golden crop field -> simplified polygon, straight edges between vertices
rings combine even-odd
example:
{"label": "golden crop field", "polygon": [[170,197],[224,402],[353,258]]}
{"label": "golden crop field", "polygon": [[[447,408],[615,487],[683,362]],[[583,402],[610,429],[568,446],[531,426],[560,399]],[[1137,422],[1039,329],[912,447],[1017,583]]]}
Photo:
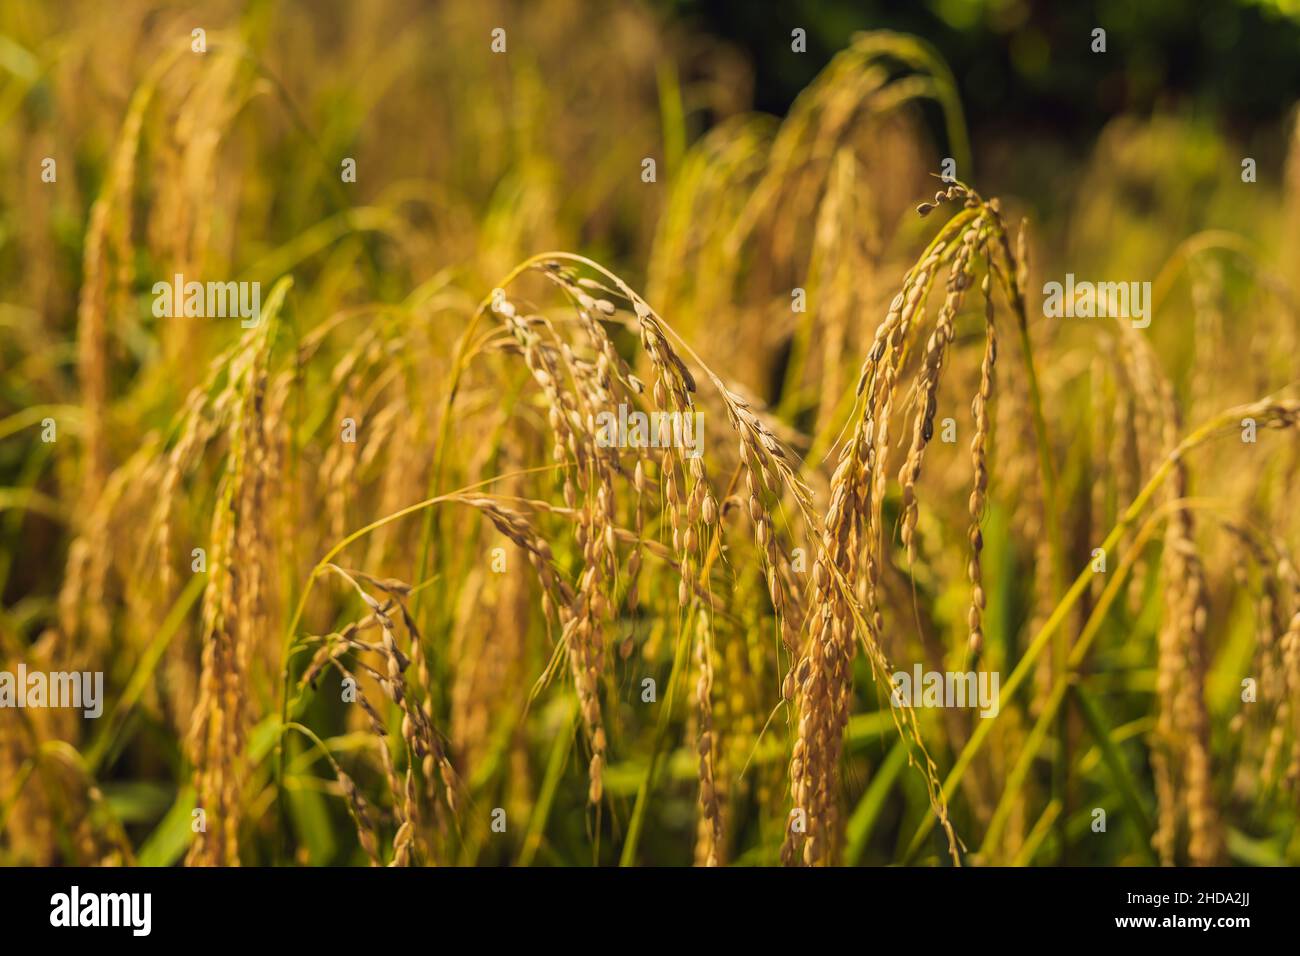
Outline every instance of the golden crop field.
{"label": "golden crop field", "polygon": [[[333,3],[123,1],[0,4],[0,865],[1300,865],[1300,284],[1300,130],[1291,111],[1247,137],[1189,109],[1122,112],[1056,154],[983,141],[964,110],[977,82],[955,74],[929,38],[864,25],[822,62],[783,116],[756,112],[748,51],[659,6],[600,0]],[[774,19],[777,46],[801,57],[801,30]]]}

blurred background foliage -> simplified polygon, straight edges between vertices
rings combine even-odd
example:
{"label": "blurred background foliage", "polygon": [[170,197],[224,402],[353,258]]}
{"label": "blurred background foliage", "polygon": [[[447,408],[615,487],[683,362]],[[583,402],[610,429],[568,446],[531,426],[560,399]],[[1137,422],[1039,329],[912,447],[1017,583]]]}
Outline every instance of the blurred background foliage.
{"label": "blurred background foliage", "polygon": [[[1014,132],[1018,138],[1046,134],[1086,143],[1114,114],[1189,106],[1242,129],[1273,121],[1294,103],[1300,84],[1300,1],[1292,0],[887,0],[660,0],[672,16],[742,46],[755,66],[755,103],[758,109],[781,114],[833,53],[843,48],[853,32],[866,28],[896,30],[924,37],[943,55],[960,84],[973,141],[981,142],[992,132]],[[808,55],[790,56],[789,32],[796,27],[807,29]],[[1091,31],[1098,26],[1107,30],[1107,52],[1102,59],[1091,51]]]}

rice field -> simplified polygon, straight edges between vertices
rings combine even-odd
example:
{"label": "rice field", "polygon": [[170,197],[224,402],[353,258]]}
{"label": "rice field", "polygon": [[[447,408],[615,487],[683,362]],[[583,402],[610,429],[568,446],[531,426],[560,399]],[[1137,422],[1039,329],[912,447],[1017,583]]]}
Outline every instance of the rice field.
{"label": "rice field", "polygon": [[1249,144],[1185,111],[1116,115],[1052,181],[1050,205],[1027,196],[967,128],[965,87],[927,38],[863,26],[824,64],[782,117],[755,112],[746,51],[637,2],[300,4],[125,1],[0,7],[0,864],[140,866],[1300,865],[1300,440],[1300,127],[1291,111]]}

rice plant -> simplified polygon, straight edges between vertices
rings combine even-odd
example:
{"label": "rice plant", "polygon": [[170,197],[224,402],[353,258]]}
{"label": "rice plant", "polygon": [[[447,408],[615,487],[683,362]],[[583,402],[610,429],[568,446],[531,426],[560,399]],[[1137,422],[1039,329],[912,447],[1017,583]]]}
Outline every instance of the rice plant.
{"label": "rice plant", "polygon": [[[1243,194],[1235,174],[1171,175],[1205,131],[1181,115],[1114,119],[1047,224],[1031,220],[1017,195],[992,196],[975,174],[958,79],[924,39],[876,30],[855,35],[780,118],[748,112],[745,63],[733,50],[630,4],[342,4],[321,32],[297,4],[213,5],[206,25],[167,5],[131,0],[0,11],[0,157],[7,185],[0,200],[0,862],[9,865],[964,865],[1300,864],[1300,580],[1293,500],[1300,462],[1294,224],[1300,221],[1300,125],[1279,136],[1282,175]],[[1049,284],[1069,272],[1112,286],[1145,277],[1150,297],[1109,313],[1089,287],[1049,305]],[[98,675],[102,696],[61,707],[54,675]]]}

